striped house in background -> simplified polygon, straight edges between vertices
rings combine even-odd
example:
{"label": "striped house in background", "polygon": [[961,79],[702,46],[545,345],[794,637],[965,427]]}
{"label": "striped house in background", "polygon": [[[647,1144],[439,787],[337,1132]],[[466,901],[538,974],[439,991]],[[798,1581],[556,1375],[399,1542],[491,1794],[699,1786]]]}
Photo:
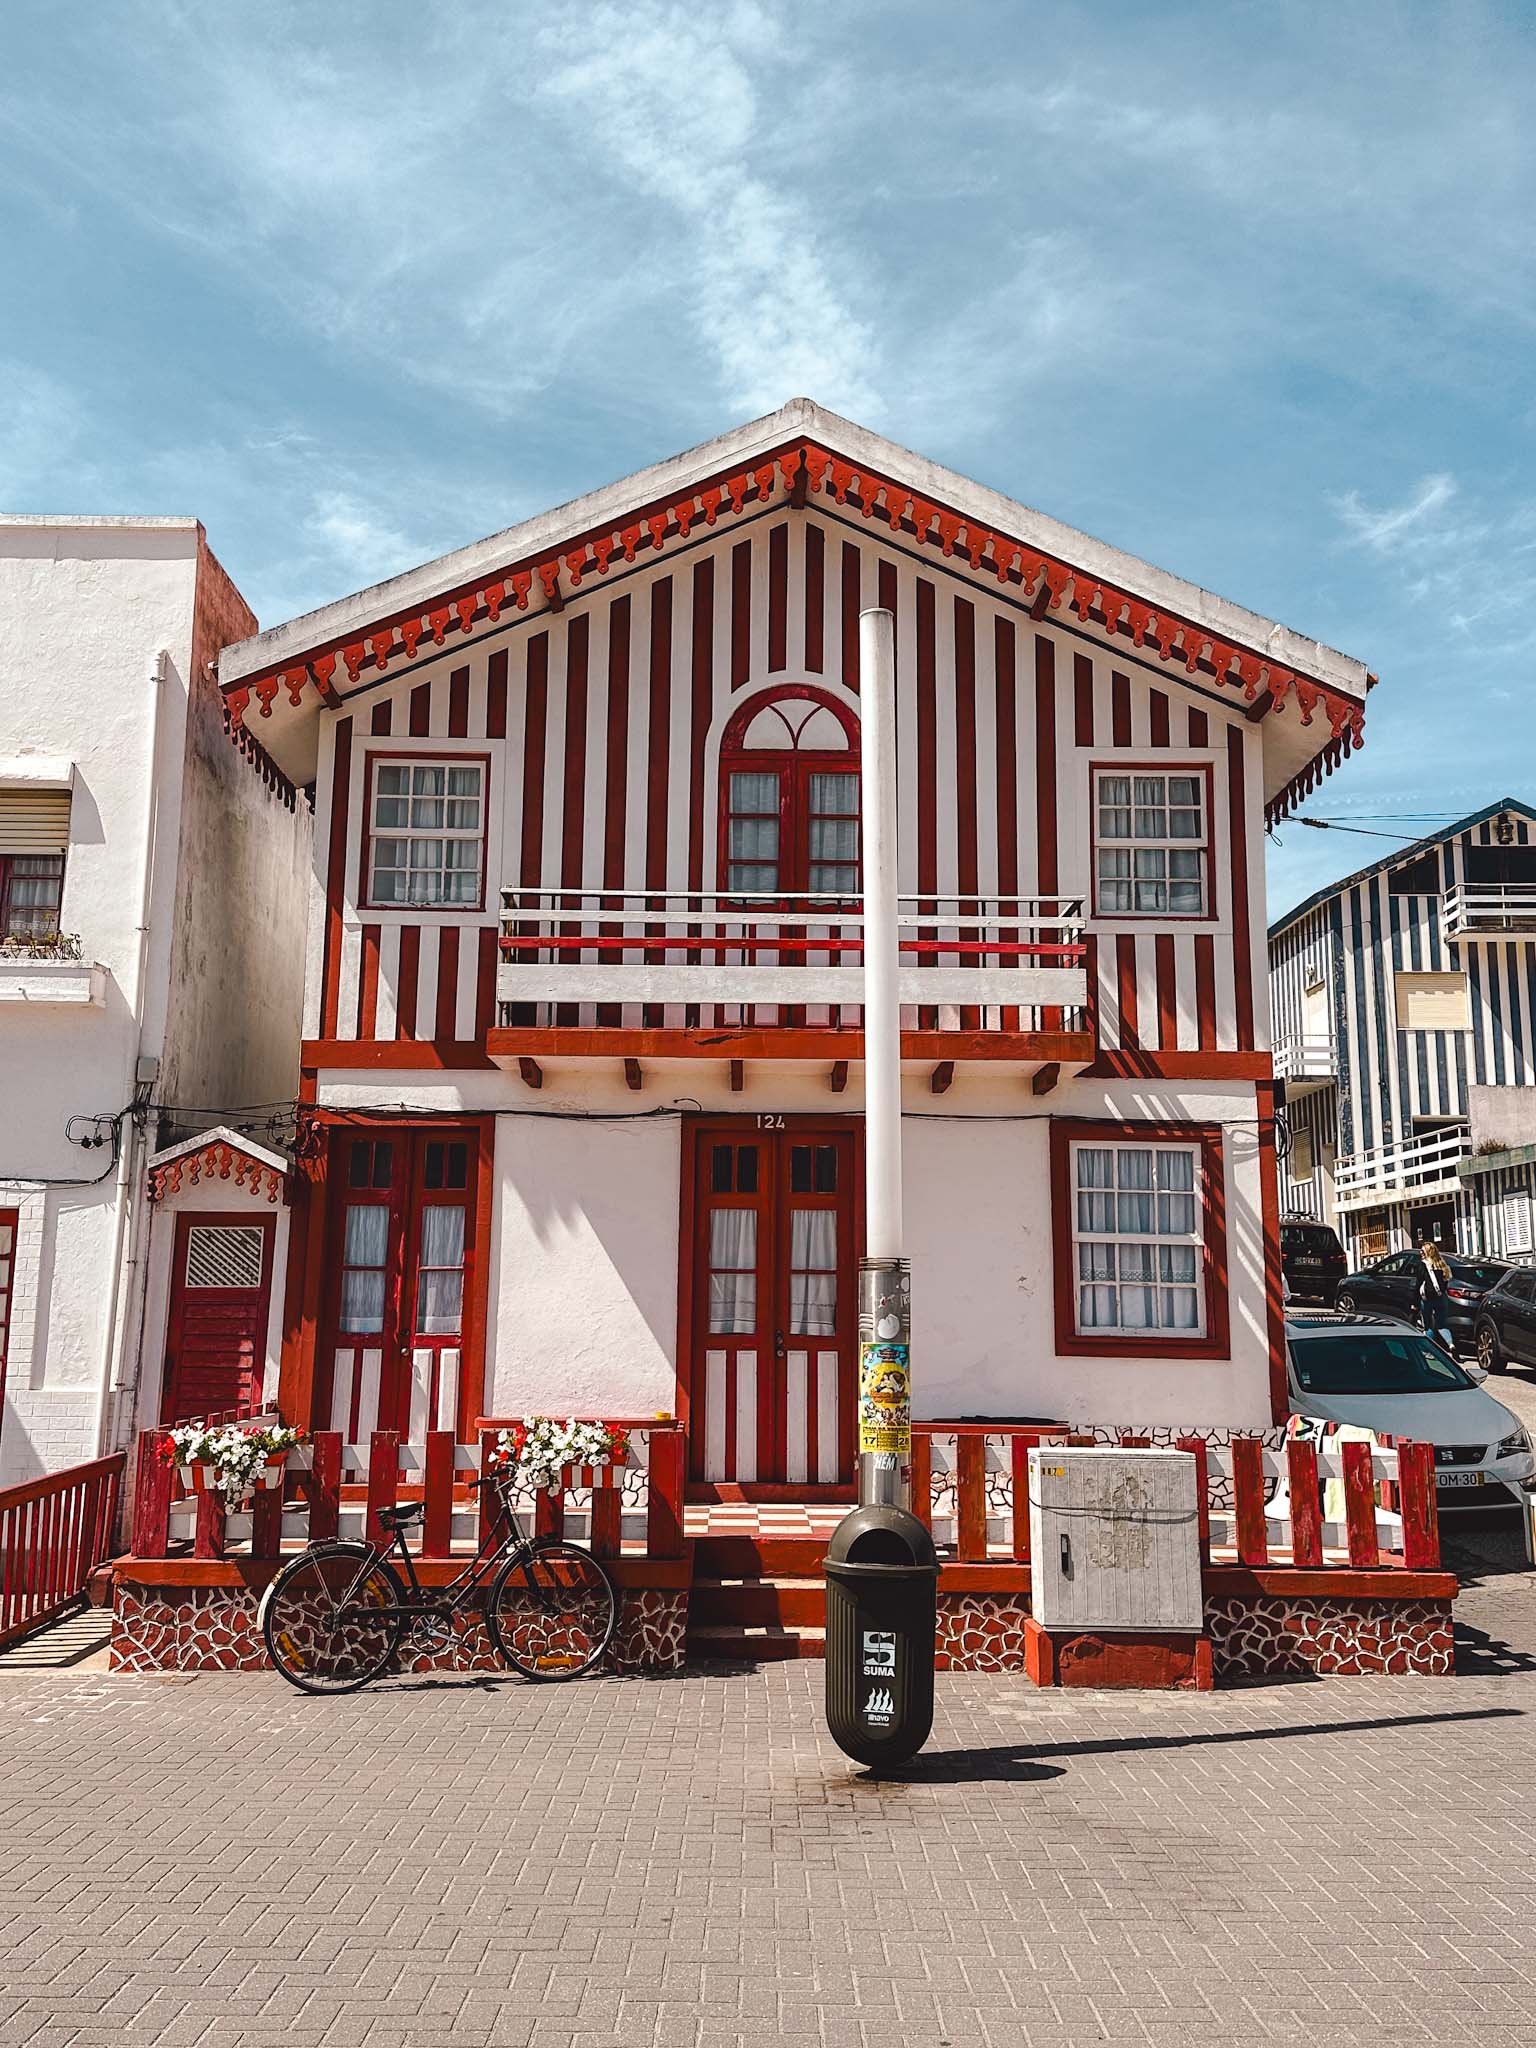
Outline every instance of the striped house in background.
{"label": "striped house in background", "polygon": [[1270,999],[1276,1071],[1284,1085],[1290,1144],[1280,1163],[1282,1204],[1288,1212],[1334,1223],[1354,1262],[1405,1248],[1426,1232],[1461,1252],[1526,1259],[1536,1252],[1536,809],[1507,797],[1316,894],[1270,928]]}
{"label": "striped house in background", "polygon": [[1283,1402],[1272,1087],[1260,939],[1264,832],[1360,741],[1368,676],[1360,665],[798,400],[760,422],[231,649],[219,667],[232,735],[259,769],[314,789],[316,854],[302,1057],[303,1124],[280,1397],[285,1415],[348,1434],[536,1410],[684,1419],[694,1488],[847,1488],[854,1468],[854,1266],[861,1236],[860,610],[888,606],[896,618],[907,1184],[921,1414],[1220,1428],[1266,1425]]}

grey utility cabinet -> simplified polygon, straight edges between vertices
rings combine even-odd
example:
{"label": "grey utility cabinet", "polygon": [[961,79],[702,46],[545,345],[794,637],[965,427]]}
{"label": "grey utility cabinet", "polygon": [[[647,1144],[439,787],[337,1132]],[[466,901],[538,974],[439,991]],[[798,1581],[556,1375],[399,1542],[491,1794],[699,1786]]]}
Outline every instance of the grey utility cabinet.
{"label": "grey utility cabinet", "polygon": [[1046,1629],[1199,1633],[1203,1624],[1196,1462],[1190,1453],[1156,1449],[1040,1448],[1029,1450],[1032,1612]]}

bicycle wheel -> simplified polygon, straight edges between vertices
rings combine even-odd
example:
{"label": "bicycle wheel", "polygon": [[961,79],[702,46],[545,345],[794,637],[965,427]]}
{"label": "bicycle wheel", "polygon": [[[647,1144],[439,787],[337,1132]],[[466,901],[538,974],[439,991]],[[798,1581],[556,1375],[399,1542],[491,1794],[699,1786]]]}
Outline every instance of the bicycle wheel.
{"label": "bicycle wheel", "polygon": [[261,1603],[263,1635],[274,1666],[294,1687],[312,1694],[342,1693],[357,1689],[384,1670],[399,1643],[405,1620],[399,1610],[404,1592],[396,1573],[364,1543],[338,1542],[312,1548],[281,1569]]}
{"label": "bicycle wheel", "polygon": [[611,1642],[617,1619],[617,1594],[612,1580],[602,1563],[585,1550],[562,1542],[548,1542],[515,1554],[494,1580],[488,1601],[488,1618],[494,1642],[506,1664],[533,1682],[575,1678],[597,1666]]}

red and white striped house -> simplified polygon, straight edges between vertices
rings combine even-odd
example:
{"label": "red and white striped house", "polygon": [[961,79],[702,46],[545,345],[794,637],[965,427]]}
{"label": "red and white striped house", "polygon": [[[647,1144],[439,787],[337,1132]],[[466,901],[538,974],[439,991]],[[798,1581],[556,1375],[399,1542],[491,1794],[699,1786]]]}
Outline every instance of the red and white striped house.
{"label": "red and white striped house", "polygon": [[1168,1433],[1264,1428],[1284,1411],[1284,1379],[1264,929],[1263,830],[1360,741],[1368,677],[1361,665],[800,401],[541,517],[225,650],[219,673],[232,732],[262,770],[314,788],[316,864],[308,943],[301,1172],[295,1175],[278,1389],[283,1414],[363,1444],[374,1429],[472,1431],[483,1413],[674,1414],[686,1424],[691,1488],[839,1489],[853,1478],[854,1267],[860,1235],[859,609],[879,602],[897,617],[907,1195],[917,1413]]}

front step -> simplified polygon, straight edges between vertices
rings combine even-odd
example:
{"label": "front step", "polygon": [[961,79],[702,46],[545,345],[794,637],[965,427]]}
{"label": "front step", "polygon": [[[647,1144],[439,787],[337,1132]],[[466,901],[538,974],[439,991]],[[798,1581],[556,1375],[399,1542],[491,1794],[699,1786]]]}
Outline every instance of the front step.
{"label": "front step", "polygon": [[696,1584],[699,1579],[740,1580],[759,1578],[820,1578],[829,1540],[824,1537],[786,1537],[712,1534],[693,1538],[693,1565]]}
{"label": "front step", "polygon": [[[757,1662],[823,1658],[825,1654],[825,1631],[821,1628],[790,1628],[725,1625],[695,1626],[690,1622],[687,1638],[687,1655],[690,1661],[713,1662]],[[696,1586],[692,1597],[696,1598],[699,1590]]]}
{"label": "front step", "polygon": [[825,1628],[825,1586],[820,1578],[747,1578],[695,1581],[690,1594],[690,1620],[702,1627],[727,1626],[763,1628]]}

